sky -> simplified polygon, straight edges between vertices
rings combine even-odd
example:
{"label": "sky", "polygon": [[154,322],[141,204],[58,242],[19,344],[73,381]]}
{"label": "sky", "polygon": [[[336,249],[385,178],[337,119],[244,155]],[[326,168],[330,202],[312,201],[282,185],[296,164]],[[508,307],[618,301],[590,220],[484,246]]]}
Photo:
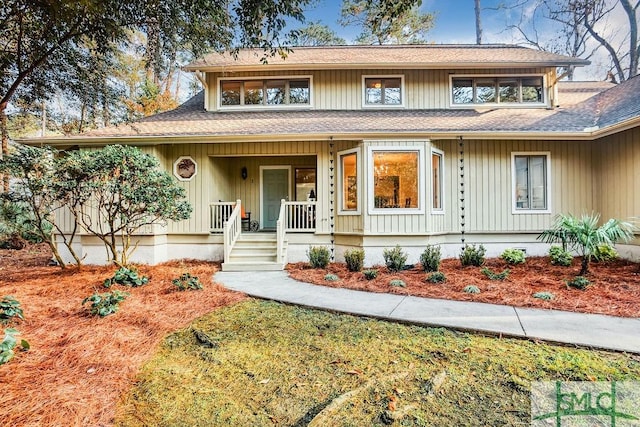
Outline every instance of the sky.
{"label": "sky", "polygon": [[[434,12],[436,16],[435,26],[427,35],[427,42],[441,44],[476,44],[474,0],[423,0],[420,8],[421,12]],[[517,35],[512,32],[505,30],[510,19],[512,24],[520,19],[519,13],[503,9],[495,10],[499,4],[509,3],[504,0],[481,0],[482,7],[481,18],[484,44],[497,43],[518,44]],[[349,44],[353,42],[359,32],[359,28],[345,28],[339,25],[338,20],[340,16],[341,0],[316,0],[316,7],[305,12],[306,22],[313,22],[318,21],[329,26]],[[575,80],[603,80],[606,75],[606,67],[608,60],[600,48],[601,53],[592,59],[593,66],[577,68],[575,76]],[[526,4],[531,8],[536,3],[532,1]]]}
{"label": "sky", "polygon": [[[435,26],[428,34],[428,41],[440,44],[453,44],[464,43],[475,44],[476,40],[475,29],[475,21],[474,0],[423,0],[420,10],[424,12],[435,12],[437,16]],[[329,26],[348,42],[352,42],[359,31],[355,28],[343,28],[337,22],[340,16],[341,0],[317,0],[318,6],[314,9],[308,10],[305,14],[307,21],[311,22],[320,21]],[[495,35],[491,28],[504,28],[504,19],[500,14],[485,8],[495,6],[501,1],[489,0],[483,0],[482,5],[485,9],[482,13],[484,38],[487,43],[493,42],[502,42],[504,38],[508,36],[503,33]]]}

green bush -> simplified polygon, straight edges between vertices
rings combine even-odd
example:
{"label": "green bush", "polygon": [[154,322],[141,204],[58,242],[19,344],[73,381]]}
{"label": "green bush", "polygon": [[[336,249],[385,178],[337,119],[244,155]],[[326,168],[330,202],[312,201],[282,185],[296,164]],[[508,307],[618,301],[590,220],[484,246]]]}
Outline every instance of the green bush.
{"label": "green bush", "polygon": [[364,277],[368,280],[372,280],[376,278],[377,278],[378,272],[377,270],[373,269],[366,269],[368,270],[364,270],[363,273]]}
{"label": "green bush", "polygon": [[405,266],[408,255],[403,252],[402,248],[397,244],[395,248],[389,249],[383,249],[383,255],[385,262],[386,267],[392,272],[397,272],[403,270]]}
{"label": "green bush", "polygon": [[473,285],[469,285],[464,288],[463,287],[463,292],[470,294],[478,294],[481,292],[479,288],[477,286]]}
{"label": "green bush", "polygon": [[89,309],[91,315],[99,315],[100,317],[104,317],[110,314],[117,312],[120,302],[124,301],[129,295],[128,293],[115,290],[114,291],[102,294],[95,293],[82,301],[83,307],[87,302],[91,303]]}
{"label": "green bush", "polygon": [[329,263],[330,259],[330,253],[328,248],[324,246],[312,246],[308,249],[307,253],[309,260],[310,266],[313,268],[326,268]]}
{"label": "green bush", "polygon": [[444,273],[437,271],[436,272],[432,272],[427,278],[426,280],[431,283],[443,283],[446,281],[446,277]]}
{"label": "green bush", "polygon": [[324,276],[324,279],[327,281],[338,281],[339,279],[339,277],[337,275],[329,273]]}
{"label": "green bush", "polygon": [[460,254],[459,258],[461,262],[462,266],[474,266],[478,267],[483,265],[485,261],[485,257],[486,251],[483,245],[479,245],[479,248],[474,245],[465,245]]}
{"label": "green bush", "polygon": [[[18,344],[16,337],[19,333],[16,329],[10,328],[4,329],[4,337],[0,344],[0,365],[4,364],[11,360],[14,356],[14,350]],[[20,340],[20,346],[23,351],[28,351],[30,347],[29,343],[25,340]]]}
{"label": "green bush", "polygon": [[552,265],[567,266],[571,266],[573,260],[573,256],[570,252],[565,250],[559,246],[551,246],[549,250],[549,254],[550,260]]}
{"label": "green bush", "polygon": [[0,302],[0,323],[7,324],[14,318],[24,319],[23,315],[23,311],[20,306],[20,302],[11,296],[4,296]]}
{"label": "green bush", "polygon": [[534,293],[533,296],[535,298],[545,300],[552,300],[556,297],[555,296],[553,293],[545,291],[541,291],[541,292]]}
{"label": "green bush", "polygon": [[425,272],[433,272],[438,271],[441,261],[441,251],[440,246],[432,245],[428,245],[421,255],[420,258],[420,262]]}
{"label": "green bush", "polygon": [[522,264],[525,263],[526,256],[524,251],[519,249],[512,249],[507,249],[501,254],[500,258],[509,264],[512,265]]}
{"label": "green bush", "polygon": [[344,252],[345,261],[346,265],[349,271],[354,272],[358,272],[362,270],[364,262],[365,254],[364,249],[351,249]]}
{"label": "green bush", "polygon": [[138,272],[134,268],[120,267],[115,273],[113,277],[107,279],[103,282],[103,286],[107,288],[111,287],[112,285],[117,284],[134,287],[138,287],[143,285],[147,283],[149,279],[145,276],[140,276]]}
{"label": "green bush", "polygon": [[393,287],[406,287],[406,283],[402,280],[398,279],[393,279],[388,283]]}
{"label": "green bush", "polygon": [[578,276],[573,279],[569,280],[566,281],[568,287],[576,288],[577,289],[584,290],[591,285],[591,283],[586,277],[582,276]]}
{"label": "green bush", "polygon": [[509,268],[504,270],[500,273],[495,273],[491,270],[485,267],[480,270],[482,274],[483,274],[488,278],[491,280],[504,281],[508,276],[510,272]]}
{"label": "green bush", "polygon": [[184,273],[178,278],[172,280],[172,284],[176,286],[180,291],[191,290],[199,290],[204,288],[202,284],[197,276],[191,276],[190,273]]}
{"label": "green bush", "polygon": [[604,262],[602,263],[610,262],[616,260],[619,256],[616,250],[610,245],[606,244],[602,244],[597,247],[594,253],[594,259],[598,262]]}

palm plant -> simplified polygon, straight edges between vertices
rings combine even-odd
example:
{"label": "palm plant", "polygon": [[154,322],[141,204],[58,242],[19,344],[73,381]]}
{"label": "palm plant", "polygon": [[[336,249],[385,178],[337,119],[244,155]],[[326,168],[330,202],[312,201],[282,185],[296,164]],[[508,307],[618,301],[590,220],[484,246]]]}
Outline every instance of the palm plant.
{"label": "palm plant", "polygon": [[610,219],[599,227],[600,214],[583,215],[579,218],[572,215],[559,214],[551,228],[542,232],[538,239],[548,243],[555,243],[560,242],[565,250],[575,250],[582,258],[582,263],[579,275],[583,276],[587,274],[590,261],[599,246],[604,244],[612,245],[619,241],[628,241],[633,238],[634,228],[632,224],[615,219]]}

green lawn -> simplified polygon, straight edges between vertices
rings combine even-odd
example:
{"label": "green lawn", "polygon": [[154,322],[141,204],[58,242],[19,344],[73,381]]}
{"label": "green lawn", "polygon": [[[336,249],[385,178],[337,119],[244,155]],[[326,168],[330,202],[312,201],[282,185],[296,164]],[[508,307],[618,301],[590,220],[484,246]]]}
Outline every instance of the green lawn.
{"label": "green lawn", "polygon": [[157,353],[142,369],[135,387],[119,406],[117,425],[211,426],[306,426],[315,418],[311,425],[328,426],[409,425],[414,426],[530,425],[530,382],[541,380],[640,380],[640,362],[631,356],[535,343],[516,339],[500,339],[436,328],[424,328],[299,308],[265,301],[250,300],[212,313],[195,321],[191,327],[168,336]]}

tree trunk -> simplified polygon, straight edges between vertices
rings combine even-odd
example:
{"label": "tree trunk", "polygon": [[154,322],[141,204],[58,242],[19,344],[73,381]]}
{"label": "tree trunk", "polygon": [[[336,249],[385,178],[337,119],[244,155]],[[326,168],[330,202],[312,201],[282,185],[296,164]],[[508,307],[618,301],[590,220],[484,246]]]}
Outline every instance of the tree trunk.
{"label": "tree trunk", "polygon": [[481,43],[482,45],[482,36],[481,13],[481,0],[475,0],[475,13],[476,35],[476,44],[480,45]]}
{"label": "tree trunk", "polygon": [[586,276],[588,273],[588,269],[590,258],[590,257],[586,255],[582,257],[581,268],[579,275],[582,276]]}
{"label": "tree trunk", "polygon": [[[6,112],[7,103],[2,103],[0,106],[0,123],[1,143],[1,147],[0,160],[6,155],[8,155],[9,149],[8,122]],[[0,174],[1,185],[0,185],[2,192],[9,192],[9,175]]]}

